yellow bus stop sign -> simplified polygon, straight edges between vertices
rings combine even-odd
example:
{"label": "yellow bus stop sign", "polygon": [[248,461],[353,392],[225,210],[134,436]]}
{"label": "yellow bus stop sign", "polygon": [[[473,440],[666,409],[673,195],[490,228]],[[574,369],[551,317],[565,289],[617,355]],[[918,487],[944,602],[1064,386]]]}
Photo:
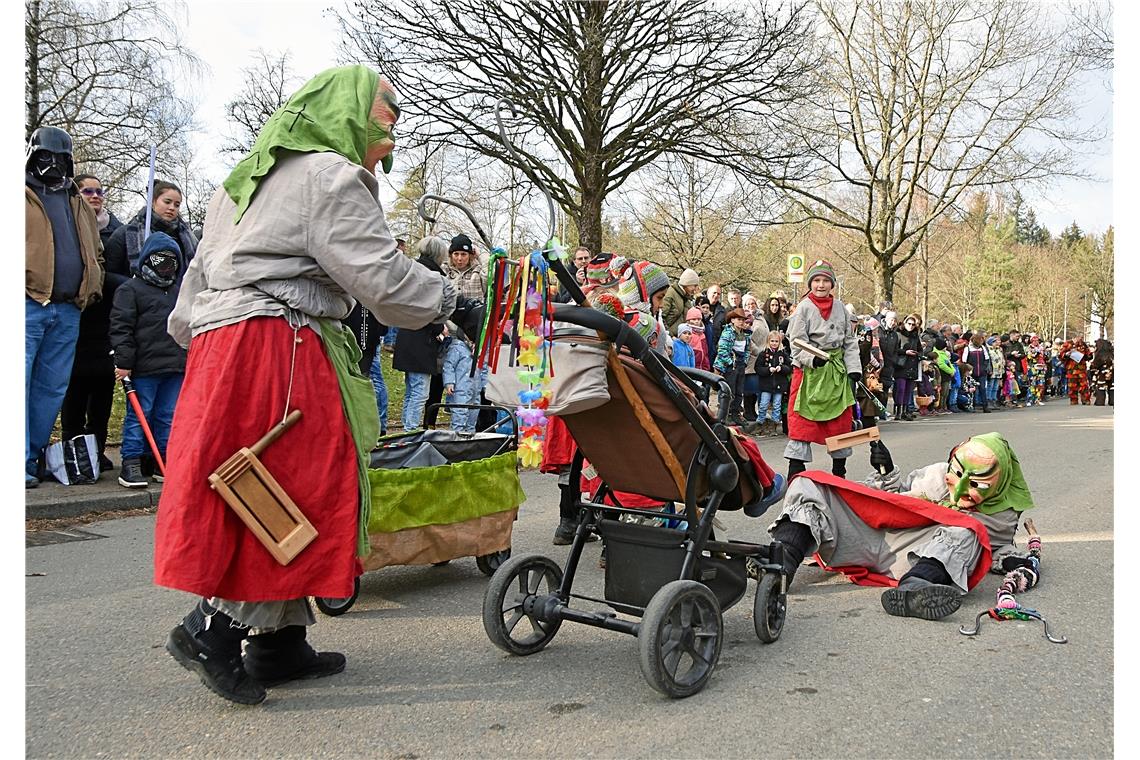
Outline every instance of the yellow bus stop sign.
{"label": "yellow bus stop sign", "polygon": [[805,260],[803,254],[789,254],[787,261],[787,281],[790,283],[801,283],[804,281],[805,269]]}

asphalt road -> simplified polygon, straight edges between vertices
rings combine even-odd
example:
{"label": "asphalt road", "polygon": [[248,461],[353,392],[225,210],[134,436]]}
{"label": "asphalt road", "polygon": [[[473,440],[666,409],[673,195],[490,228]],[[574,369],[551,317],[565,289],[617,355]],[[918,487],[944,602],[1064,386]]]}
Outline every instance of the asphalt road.
{"label": "asphalt road", "polygon": [[[259,707],[237,707],[211,694],[163,650],[164,637],[192,603],[191,596],[151,584],[153,516],[133,517],[79,526],[93,538],[26,549],[26,756],[31,757],[628,757],[1110,757],[1113,750],[1113,409],[1052,402],[1043,408],[889,424],[882,435],[903,468],[945,459],[949,447],[971,434],[1000,430],[1013,444],[1039,507],[1031,512],[1044,540],[1043,583],[1021,599],[1044,613],[1069,644],[1049,644],[1039,624],[985,621],[975,639],[957,631],[991,603],[1000,578],[991,574],[955,614],[939,622],[892,618],[881,610],[878,589],[856,586],[813,567],[802,568],[790,593],[788,619],[778,642],[762,646],[752,632],[752,591],[724,615],[726,639],[719,665],[704,692],[675,702],[653,691],[641,676],[634,637],[566,622],[547,650],[525,659],[505,655],[488,641],[479,616],[486,581],[469,558],[438,568],[392,567],[364,575],[360,599],[346,616],[321,619],[309,636],[319,648],[343,651],[349,660],[344,674],[277,688]],[[549,544],[558,511],[554,479],[526,472],[522,481],[528,497],[515,526],[514,551],[565,558],[566,548]],[[601,597],[602,572],[596,566],[599,543],[587,547],[574,591]],[[722,516],[731,538],[763,541],[770,516],[754,520],[732,512]],[[765,439],[760,448],[782,470],[782,440]],[[863,448],[848,468],[853,479],[869,473]]]}

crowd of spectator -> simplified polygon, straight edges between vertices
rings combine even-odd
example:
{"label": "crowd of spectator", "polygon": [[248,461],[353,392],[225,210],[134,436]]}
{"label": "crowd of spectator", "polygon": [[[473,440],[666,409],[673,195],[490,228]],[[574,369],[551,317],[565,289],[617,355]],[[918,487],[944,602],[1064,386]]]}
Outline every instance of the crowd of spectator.
{"label": "crowd of spectator", "polygon": [[[105,451],[115,382],[130,378],[161,457],[187,357],[162,329],[199,240],[181,215],[182,193],[172,182],[156,181],[149,202],[123,223],[107,210],[104,188],[97,176],[73,173],[70,137],[61,130],[45,127],[32,136],[26,162],[27,239],[26,328],[26,486],[35,487],[44,475],[43,454],[58,414],[64,439],[94,434],[102,470],[114,468]],[[901,320],[890,302],[882,302],[875,314],[859,315],[851,304],[846,308],[860,345],[864,386],[857,395],[879,420],[905,420],[1037,405],[1067,396],[1071,404],[1113,404],[1113,347],[1105,338],[1089,347],[1081,337],[1048,339],[1033,333],[987,331],[907,314]],[[796,304],[781,290],[764,297],[713,283],[702,291],[699,272],[686,268],[658,299],[659,348],[677,364],[722,374],[732,390],[729,420],[754,435],[787,435],[787,389],[792,370],[787,326]],[[357,338],[361,352],[360,371],[373,380],[382,436],[388,432],[388,389],[382,369],[382,352],[390,352],[393,369],[403,374],[404,394],[399,419],[404,430],[437,423],[438,403],[477,404],[485,399],[486,370],[472,374],[474,339],[453,322],[411,330],[389,329],[359,304],[345,320]],[[430,236],[417,242],[414,253],[419,263],[452,279],[459,295],[474,302],[485,299],[487,259],[467,235]],[[120,485],[135,488],[161,478],[132,408],[124,423]],[[469,432],[493,424],[494,416],[459,409],[449,414],[452,429]],[[580,246],[570,256],[571,273],[585,286],[592,251]],[[571,300],[561,288],[555,300]]]}

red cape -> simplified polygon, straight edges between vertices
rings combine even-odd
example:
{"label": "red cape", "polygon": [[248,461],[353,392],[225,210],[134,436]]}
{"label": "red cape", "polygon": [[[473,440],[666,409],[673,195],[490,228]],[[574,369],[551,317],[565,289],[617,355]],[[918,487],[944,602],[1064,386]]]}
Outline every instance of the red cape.
{"label": "red cape", "polygon": [[[893,529],[916,528],[937,524],[967,528],[976,535],[983,551],[967,580],[968,589],[975,587],[991,568],[992,551],[988,533],[982,523],[965,513],[914,497],[879,490],[820,471],[812,470],[796,475],[836,489],[851,508],[869,526],[876,529]],[[898,581],[860,566],[828,567],[816,553],[816,561],[827,570],[842,572],[855,584],[873,586],[897,586]]]}

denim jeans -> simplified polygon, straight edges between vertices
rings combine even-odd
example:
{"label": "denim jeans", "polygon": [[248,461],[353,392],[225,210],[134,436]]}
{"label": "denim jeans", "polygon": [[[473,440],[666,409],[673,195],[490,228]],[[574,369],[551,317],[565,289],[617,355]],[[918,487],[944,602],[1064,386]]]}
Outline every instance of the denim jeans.
{"label": "denim jeans", "polygon": [[987,398],[990,404],[996,405],[998,398],[999,388],[1002,381],[998,378],[989,378],[986,383],[987,387]]}
{"label": "denim jeans", "polygon": [[[184,375],[179,372],[141,377],[132,376],[131,381],[135,389],[135,394],[163,460],[167,459],[166,450],[176,403],[182,386]],[[121,453],[123,460],[141,457],[152,453],[140,423],[134,412],[133,406],[128,400],[127,413],[123,424]]]}
{"label": "denim jeans", "polygon": [[80,310],[72,303],[50,303],[46,306],[25,297],[25,464],[26,476],[37,475],[37,462],[49,440],[69,384],[79,330]]}
{"label": "denim jeans", "polygon": [[948,406],[953,412],[958,410],[957,402],[960,389],[960,382],[955,382],[951,381],[949,392],[949,399]]}
{"label": "denim jeans", "polygon": [[[782,392],[776,392],[762,391],[759,398],[757,420],[761,422],[770,419],[774,422],[781,423]],[[770,405],[771,411],[769,417],[769,407]]]}
{"label": "denim jeans", "polygon": [[424,413],[427,402],[431,375],[424,373],[404,372],[405,392],[402,414],[402,423],[405,431],[417,430],[423,428]]}
{"label": "denim jeans", "polygon": [[[471,348],[464,342],[453,337],[446,346],[443,369],[443,384],[453,386],[453,392],[444,398],[447,403],[476,405],[480,404],[480,392],[484,375],[482,370],[471,377],[471,370],[474,359]],[[453,409],[449,411],[451,419],[451,430],[464,432],[474,432],[476,428],[478,409]]]}
{"label": "denim jeans", "polygon": [[395,341],[399,330],[399,328],[392,326],[388,326],[387,331],[382,341],[382,345],[387,346],[390,348],[394,348]]}
{"label": "denim jeans", "polygon": [[381,352],[377,351],[370,368],[370,378],[374,388],[380,425],[380,435],[387,435],[388,399],[388,394],[381,364]]}

